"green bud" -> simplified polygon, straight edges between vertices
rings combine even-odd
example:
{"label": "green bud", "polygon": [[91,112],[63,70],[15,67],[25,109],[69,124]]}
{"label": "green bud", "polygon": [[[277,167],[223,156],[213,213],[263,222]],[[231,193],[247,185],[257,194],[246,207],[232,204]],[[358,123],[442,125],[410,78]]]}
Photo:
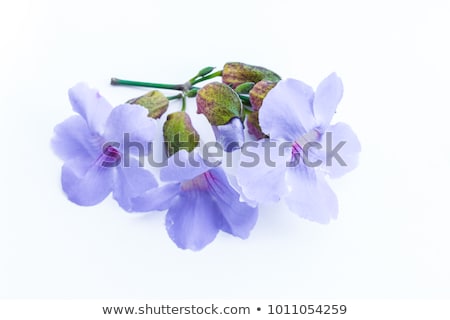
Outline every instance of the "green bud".
{"label": "green bud", "polygon": [[239,85],[246,82],[252,82],[256,83],[262,80],[266,80],[274,82],[277,82],[281,80],[281,77],[272,71],[262,67],[249,65],[247,64],[236,62],[225,63],[222,73],[222,81],[227,84],[235,88]]}
{"label": "green bud", "polygon": [[206,67],[202,69],[198,72],[196,77],[202,77],[207,75],[212,72],[215,68],[216,67]]}
{"label": "green bud", "polygon": [[187,113],[183,111],[175,112],[168,115],[163,127],[163,132],[166,149],[166,152],[169,157],[179,151],[183,149],[189,152],[193,150],[199,144],[200,138],[199,134],[192,125],[191,119]]}
{"label": "green bud", "polygon": [[201,113],[204,114],[210,123],[215,126],[227,124],[232,118],[241,117],[242,109],[242,103],[237,93],[227,85],[219,82],[214,82],[206,85],[197,92],[196,102],[197,104],[197,113]]}
{"label": "green bud", "polygon": [[156,90],[152,90],[146,94],[137,98],[131,99],[127,103],[140,105],[144,107],[148,110],[148,117],[157,119],[161,117],[161,115],[167,111],[169,105],[169,101],[161,92]]}
{"label": "green bud", "polygon": [[269,81],[263,80],[256,83],[256,85],[250,90],[249,94],[250,102],[252,107],[255,111],[259,110],[262,105],[264,99],[270,90],[274,87],[275,87],[276,83]]}
{"label": "green bud", "polygon": [[248,94],[255,84],[254,82],[246,82],[239,85],[235,88],[235,91],[239,94]]}
{"label": "green bud", "polygon": [[190,90],[186,92],[186,97],[190,97],[188,98],[195,97],[197,95],[198,89],[196,88],[192,89],[190,89]]}
{"label": "green bud", "polygon": [[253,111],[247,115],[247,126],[249,134],[250,134],[258,140],[263,138],[267,138],[268,136],[262,132],[262,130],[259,123],[259,111]]}

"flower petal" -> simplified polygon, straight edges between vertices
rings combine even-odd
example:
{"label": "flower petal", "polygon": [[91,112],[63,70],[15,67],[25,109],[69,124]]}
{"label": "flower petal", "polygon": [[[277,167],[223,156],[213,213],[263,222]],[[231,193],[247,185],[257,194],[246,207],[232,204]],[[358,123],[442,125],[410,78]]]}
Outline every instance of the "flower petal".
{"label": "flower petal", "polygon": [[226,152],[230,152],[236,149],[241,147],[244,142],[244,137],[243,124],[239,118],[233,118],[228,124],[216,126],[212,126],[216,139],[221,145]]}
{"label": "flower petal", "polygon": [[242,187],[238,184],[237,179],[235,175],[227,175],[228,181],[230,185],[240,196],[239,201],[247,203],[249,206],[253,207],[257,207],[259,203],[257,201],[250,199],[246,196],[242,190]]}
{"label": "flower petal", "polygon": [[163,181],[181,181],[190,180],[203,173],[207,171],[212,168],[201,158],[197,148],[192,151],[192,152],[182,149],[170,157],[167,161],[167,166],[163,167],[160,172],[160,179]]}
{"label": "flower petal", "polygon": [[[323,146],[330,145],[326,148],[321,150],[324,154],[322,157],[324,162],[322,167],[326,173],[330,175],[333,178],[339,177],[351,171],[357,167],[358,163],[359,154],[361,151],[361,145],[356,135],[349,125],[341,122],[327,128],[326,133],[322,135],[322,139],[321,143]],[[335,150],[337,154],[336,159],[332,159],[334,154],[330,150]],[[343,143],[342,148],[338,145]],[[325,151],[329,148],[329,152]]]}
{"label": "flower petal", "polygon": [[168,209],[174,199],[180,191],[180,183],[170,183],[160,187],[151,189],[147,191],[143,194],[133,199],[132,200],[132,211],[141,212],[147,212],[156,210],[161,211]]}
{"label": "flower petal", "polygon": [[63,190],[71,201],[79,205],[88,206],[96,205],[105,199],[108,194],[112,191],[113,177],[113,169],[99,165],[99,161],[93,161],[85,156],[81,156],[66,162],[63,167],[61,179]]}
{"label": "flower petal", "polygon": [[223,217],[223,224],[221,229],[226,232],[244,239],[248,237],[256,222],[258,214],[258,208],[249,206],[247,203],[240,201],[240,196],[230,185],[224,172],[221,168],[215,168],[208,171],[205,175],[209,185],[209,191],[216,201],[218,207]]}
{"label": "flower petal", "polygon": [[301,164],[288,170],[287,179],[289,185],[292,189],[285,199],[290,210],[297,214],[302,218],[324,224],[328,223],[332,219],[336,219],[338,212],[338,202],[336,196],[325,180],[323,175],[319,172],[316,172],[312,169]]}
{"label": "flower petal", "polygon": [[123,104],[114,108],[107,120],[105,130],[104,136],[107,142],[114,142],[120,144],[119,150],[126,155],[130,155],[130,154],[142,156],[146,155],[152,149],[150,144],[156,135],[157,127],[156,120],[148,117],[148,110],[141,106],[128,104]]}
{"label": "flower petal", "polygon": [[290,148],[283,146],[287,143],[282,143],[271,140],[262,140],[255,142],[249,142],[242,148],[241,153],[240,164],[236,171],[236,176],[238,184],[241,188],[243,193],[248,199],[256,201],[260,203],[273,202],[279,201],[281,196],[287,192],[285,180],[286,165],[290,158]]}
{"label": "flower petal", "polygon": [[122,163],[120,166],[116,167],[116,174],[114,180],[113,197],[125,211],[133,211],[133,206],[132,199],[141,195],[148,190],[157,187],[158,184],[152,174],[147,170],[139,166],[139,162],[132,157],[128,166],[126,166]]}
{"label": "flower petal", "polygon": [[78,114],[67,119],[63,122],[57,125],[54,129],[55,134],[51,142],[52,147],[55,153],[64,161],[78,157],[81,155],[85,155],[91,158],[95,158],[101,149],[102,145],[102,139],[97,135],[91,133],[85,120]]}
{"label": "flower petal", "polygon": [[329,125],[343,94],[343,85],[341,79],[335,74],[337,73],[332,73],[319,84],[316,91],[313,106],[314,111],[314,115],[318,125],[321,127]]}
{"label": "flower petal", "polygon": [[113,107],[101,96],[97,90],[89,88],[86,84],[80,83],[70,89],[69,90],[69,98],[74,111],[81,115],[86,121],[91,131],[102,135],[106,121]]}
{"label": "flower petal", "polygon": [[179,193],[180,195],[171,206],[166,215],[166,229],[171,239],[175,242],[177,246],[183,249],[188,249],[196,251],[201,249],[214,240],[222,223],[222,218],[217,207],[210,194],[205,190],[190,190]]}
{"label": "flower petal", "polygon": [[307,85],[300,81],[292,79],[287,79],[281,81],[267,94],[259,111],[259,121],[263,132],[269,135],[271,139],[290,141],[294,141],[301,136],[314,127],[315,123],[312,111],[312,102],[314,95],[313,90]]}

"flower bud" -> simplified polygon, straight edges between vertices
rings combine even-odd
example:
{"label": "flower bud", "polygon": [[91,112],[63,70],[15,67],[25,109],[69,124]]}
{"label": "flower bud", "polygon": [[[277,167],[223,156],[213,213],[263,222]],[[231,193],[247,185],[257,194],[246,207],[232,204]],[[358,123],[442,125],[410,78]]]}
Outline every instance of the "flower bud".
{"label": "flower bud", "polygon": [[185,97],[190,97],[188,98],[195,97],[197,95],[198,89],[196,88],[192,89],[189,89],[191,90],[187,91],[185,95],[187,96]]}
{"label": "flower bud", "polygon": [[266,80],[274,82],[277,82],[281,80],[281,77],[272,71],[262,67],[249,65],[247,64],[236,62],[225,63],[222,73],[222,81],[226,84],[231,85],[234,89],[241,84],[247,82],[252,82],[256,83],[262,80]]}
{"label": "flower bud", "polygon": [[206,67],[202,69],[198,72],[196,77],[202,77],[207,75],[212,72],[215,68],[216,67]]}
{"label": "flower bud", "polygon": [[259,140],[268,137],[267,135],[263,133],[259,123],[259,111],[253,111],[247,115],[247,129],[249,134],[253,136],[256,140]]}
{"label": "flower bud", "polygon": [[127,103],[132,104],[136,104],[145,107],[148,111],[148,117],[156,119],[160,118],[162,114],[167,111],[169,105],[169,101],[161,92],[156,90],[153,90],[142,96],[127,101]]}
{"label": "flower bud", "polygon": [[230,120],[237,117],[241,117],[242,111],[242,103],[237,93],[227,85],[219,82],[214,82],[206,85],[197,92],[196,100],[197,106],[197,113],[201,113],[204,114],[210,123],[215,126],[224,125],[230,122]]}
{"label": "flower bud", "polygon": [[200,137],[198,133],[192,125],[191,119],[187,113],[183,111],[179,112],[175,112],[168,115],[163,127],[163,132],[166,149],[166,152],[169,157],[179,151],[183,149],[189,152],[199,145]]}
{"label": "flower bud", "polygon": [[255,83],[253,82],[246,82],[239,85],[235,88],[235,91],[239,94],[248,94],[253,87],[254,87]]}
{"label": "flower bud", "polygon": [[262,80],[255,84],[255,86],[250,90],[249,95],[251,105],[253,109],[253,110],[258,111],[262,105],[263,100],[269,91],[274,87],[275,87],[276,83],[270,81]]}

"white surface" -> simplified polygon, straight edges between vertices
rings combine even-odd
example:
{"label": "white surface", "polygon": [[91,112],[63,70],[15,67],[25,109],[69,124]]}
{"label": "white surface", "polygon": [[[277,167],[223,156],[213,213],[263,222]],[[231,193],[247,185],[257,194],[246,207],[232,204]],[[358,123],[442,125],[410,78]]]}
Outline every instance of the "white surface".
{"label": "white surface", "polygon": [[[0,171],[0,297],[41,298],[326,298],[450,298],[450,240],[449,171],[450,157],[448,131],[450,102],[449,57],[450,8],[445,2],[377,1],[220,1],[30,1],[0,2],[0,127],[2,139]],[[335,119],[349,123],[360,138],[363,148],[359,169],[331,183],[340,200],[340,216],[336,222],[323,226],[301,220],[280,204],[262,207],[258,223],[248,240],[242,241],[222,233],[210,246],[198,253],[178,249],[167,236],[163,225],[164,213],[152,213],[138,218],[123,212],[111,198],[92,208],[79,207],[66,200],[59,186],[60,162],[48,147],[53,127],[71,114],[66,90],[80,80],[98,88],[114,105],[139,94],[144,90],[108,86],[110,76],[147,81],[182,82],[200,68],[209,65],[220,67],[227,61],[241,61],[271,68],[284,77],[294,77],[316,86],[323,77],[335,70],[344,81],[344,96]]]}

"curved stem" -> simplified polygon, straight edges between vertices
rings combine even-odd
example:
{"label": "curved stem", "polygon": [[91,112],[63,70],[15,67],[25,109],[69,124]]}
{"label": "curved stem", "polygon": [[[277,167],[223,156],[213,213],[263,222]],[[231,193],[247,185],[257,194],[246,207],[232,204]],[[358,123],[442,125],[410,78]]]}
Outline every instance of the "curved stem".
{"label": "curved stem", "polygon": [[245,112],[249,112],[250,113],[254,111],[251,107],[244,105],[243,108]]}
{"label": "curved stem", "polygon": [[165,84],[159,83],[143,82],[126,80],[115,78],[111,78],[111,85],[120,85],[131,86],[146,87],[163,89],[176,90],[183,91],[186,87],[182,84]]}
{"label": "curved stem", "polygon": [[246,105],[250,105],[250,100],[248,96],[247,95],[239,94],[238,93],[239,97],[245,106]]}

